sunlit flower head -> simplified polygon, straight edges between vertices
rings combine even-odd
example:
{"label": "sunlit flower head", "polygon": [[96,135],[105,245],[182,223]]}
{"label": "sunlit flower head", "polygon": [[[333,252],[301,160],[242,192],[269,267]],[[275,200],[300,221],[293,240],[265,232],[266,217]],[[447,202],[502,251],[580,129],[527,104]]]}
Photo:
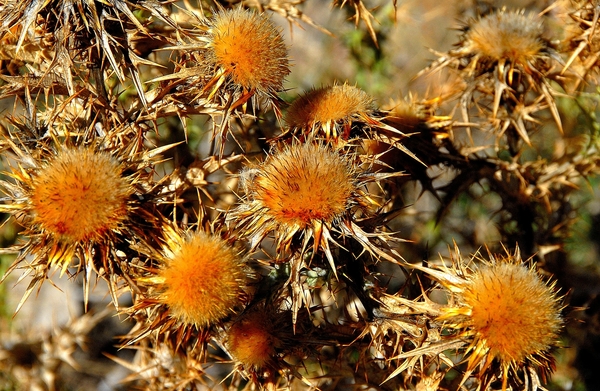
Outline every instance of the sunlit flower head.
{"label": "sunlit flower head", "polygon": [[367,93],[356,87],[347,84],[322,87],[310,90],[296,99],[288,109],[284,118],[286,123],[293,132],[305,135],[322,136],[335,139],[341,137],[346,139],[349,137],[352,124],[356,121],[366,123],[370,122],[369,117],[375,109],[374,100]]}
{"label": "sunlit flower head", "polygon": [[208,36],[208,61],[213,64],[218,78],[215,82],[217,86],[229,82],[246,92],[256,91],[269,95],[273,95],[282,90],[285,77],[290,73],[287,49],[280,31],[269,19],[266,14],[260,14],[240,8],[225,10],[219,12],[209,21]]}
{"label": "sunlit flower head", "polygon": [[334,150],[324,145],[308,143],[293,143],[280,150],[276,150],[262,163],[250,165],[241,174],[241,183],[245,194],[241,204],[229,214],[228,219],[236,225],[242,235],[249,237],[255,249],[267,235],[274,234],[278,253],[282,254],[290,251],[293,240],[302,237],[302,249],[306,249],[310,239],[314,239],[313,248],[315,252],[320,249],[324,251],[333,267],[333,258],[328,244],[334,242],[330,232],[334,228],[343,234],[351,235],[362,231],[353,221],[353,214],[356,208],[366,209],[375,202],[366,195],[362,188],[367,181],[375,179],[353,162],[353,155]]}
{"label": "sunlit flower head", "polygon": [[176,64],[176,70],[152,80],[154,82],[169,82],[167,89],[185,84],[185,88],[177,87],[176,98],[188,102],[193,101],[200,112],[212,116],[216,124],[212,137],[219,156],[223,156],[225,143],[230,130],[230,119],[236,116],[242,117],[247,113],[248,105],[255,111],[260,106],[273,109],[277,118],[281,117],[280,105],[282,101],[278,95],[283,89],[285,79],[290,73],[288,50],[280,29],[269,18],[268,13],[259,13],[240,7],[230,9],[222,9],[213,13],[211,17],[199,20],[193,34],[182,34],[187,42],[169,48],[182,52]]}
{"label": "sunlit flower head", "polygon": [[200,231],[181,232],[166,226],[165,230],[166,242],[158,256],[160,264],[153,276],[142,278],[142,282],[150,286],[150,295],[158,304],[167,306],[169,316],[175,324],[192,325],[201,328],[207,328],[218,323],[241,307],[245,299],[250,277],[243,257],[237,249],[217,235]]}
{"label": "sunlit flower head", "polygon": [[23,269],[23,277],[29,275],[32,279],[18,307],[17,312],[30,294],[48,278],[48,273],[54,265],[62,274],[66,272],[77,274],[83,271],[84,300],[87,304],[93,273],[107,281],[113,301],[117,304],[118,279],[128,272],[121,262],[129,250],[129,241],[152,240],[158,219],[151,189],[153,182],[151,169],[161,152],[171,147],[167,146],[151,150],[140,150],[138,140],[133,138],[125,145],[110,138],[90,138],[84,141],[60,137],[51,130],[45,142],[35,142],[35,133],[23,128],[23,140],[12,135],[4,140],[3,162],[6,178],[0,182],[0,191],[6,195],[0,205],[0,211],[12,215],[24,229],[20,234],[22,241],[18,257],[9,268],[4,278],[17,269]]}
{"label": "sunlit flower head", "polygon": [[542,59],[547,58],[550,50],[544,36],[544,25],[540,16],[533,13],[526,13],[522,10],[511,10],[501,9],[472,21],[467,27],[458,48],[450,52],[444,64],[456,64],[458,68],[468,73],[477,76],[488,73],[492,75],[497,68],[497,78],[502,82],[506,82],[512,86],[515,72],[529,74],[542,71]]}
{"label": "sunlit flower head", "polygon": [[489,118],[489,126],[481,127],[492,129],[497,135],[499,139],[506,135],[510,142],[515,135],[526,143],[531,144],[529,133],[536,129],[539,122],[535,114],[545,110],[551,114],[558,129],[562,131],[562,122],[557,105],[553,82],[563,83],[564,79],[551,70],[560,62],[550,41],[545,37],[544,16],[522,10],[514,10],[500,9],[469,22],[455,49],[441,54],[428,71],[449,67],[458,71],[456,76],[464,85],[457,89],[457,97],[463,106],[462,113],[463,120],[468,122],[471,114]]}
{"label": "sunlit flower head", "polygon": [[[128,233],[133,236],[142,235],[141,229],[131,222],[139,205],[134,195],[138,190],[137,185],[147,173],[135,163],[136,156],[123,156],[124,152],[114,148],[106,149],[99,143],[90,146],[64,145],[56,141],[53,147],[42,147],[33,154],[25,147],[10,143],[12,153],[15,160],[7,159],[9,180],[0,182],[0,188],[7,196],[4,203],[0,205],[0,211],[13,214],[25,229],[23,236],[27,239],[19,256],[10,271],[19,266],[27,256],[27,273],[32,274],[38,283],[42,283],[49,268],[55,264],[63,274],[76,258],[80,261],[78,269],[110,269],[117,273],[120,267],[113,265],[111,248],[119,241],[119,236]],[[153,220],[147,219],[150,226]]]}
{"label": "sunlit flower head", "polygon": [[31,181],[30,208],[33,226],[63,243],[72,243],[102,240],[108,232],[118,229],[127,215],[127,201],[132,192],[131,184],[123,175],[124,166],[109,153],[83,148],[66,148],[59,151],[56,156],[41,166],[38,172],[34,173]]}
{"label": "sunlit flower head", "polygon": [[[518,251],[514,254],[498,259],[490,255],[490,261],[483,261],[467,270],[448,269],[444,271],[422,267],[416,267],[429,274],[452,292],[457,299],[442,309],[438,320],[444,321],[447,330],[456,330],[462,338],[470,339],[471,343],[466,353],[468,357],[468,365],[464,380],[479,367],[479,377],[488,379],[499,375],[492,372],[492,362],[497,361],[501,367],[502,389],[506,391],[509,380],[514,381],[520,368],[538,369],[544,377],[552,368],[552,358],[549,351],[556,346],[563,321],[561,316],[562,304],[553,284],[549,284],[540,277],[533,267],[524,265]],[[532,371],[524,376],[531,376]]]}

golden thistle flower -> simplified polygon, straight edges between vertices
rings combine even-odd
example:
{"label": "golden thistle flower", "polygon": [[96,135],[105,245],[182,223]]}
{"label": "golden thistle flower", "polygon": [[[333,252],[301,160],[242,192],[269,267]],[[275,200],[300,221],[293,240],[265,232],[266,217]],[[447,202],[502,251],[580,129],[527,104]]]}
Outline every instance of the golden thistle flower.
{"label": "golden thistle flower", "polygon": [[321,133],[328,139],[341,137],[345,139],[349,137],[352,124],[355,121],[371,123],[370,117],[375,109],[374,100],[367,93],[356,87],[344,84],[313,89],[296,99],[288,109],[284,118],[286,123],[293,132],[300,132],[306,135],[314,135]]}
{"label": "golden thistle flower", "polygon": [[311,238],[313,239],[313,249],[315,253],[320,249],[324,251],[332,270],[336,270],[329,244],[334,241],[330,232],[334,227],[343,235],[353,236],[369,251],[385,256],[384,252],[371,244],[366,233],[352,220],[356,207],[366,211],[370,205],[376,205],[374,201],[361,189],[366,182],[376,180],[377,175],[369,175],[360,168],[354,165],[351,154],[344,155],[321,144],[304,143],[293,143],[269,156],[265,162],[250,167],[241,173],[241,185],[245,192],[245,201],[229,214],[228,220],[235,222],[241,233],[250,238],[255,249],[268,234],[275,233],[277,251],[279,255],[289,251],[297,234],[302,233],[302,252],[305,251]]}
{"label": "golden thistle flower", "polygon": [[[201,231],[183,233],[169,227],[165,228],[166,243],[156,257],[161,264],[153,276],[141,278],[140,281],[150,287],[149,294],[151,300],[159,305],[167,305],[170,324],[193,325],[199,328],[207,328],[232,314],[243,303],[250,278],[243,258],[238,251],[219,236]],[[160,326],[168,326],[168,322]]]}
{"label": "golden thistle flower", "polygon": [[154,79],[152,81],[172,81],[164,87],[167,92],[184,82],[187,86],[176,93],[178,101],[189,102],[194,101],[194,105],[181,105],[177,110],[182,117],[187,113],[201,113],[221,118],[215,121],[217,125],[213,134],[213,138],[219,146],[219,156],[223,155],[224,143],[228,135],[230,115],[245,113],[248,101],[252,98],[255,108],[261,103],[272,106],[276,115],[280,117],[278,92],[282,91],[285,77],[290,73],[287,49],[280,30],[272,23],[266,14],[260,14],[241,8],[218,11],[210,19],[204,20],[198,25],[199,36],[186,35],[192,42],[167,48],[181,51],[183,54],[177,66],[177,71]]}
{"label": "golden thistle flower", "polygon": [[[6,173],[10,180],[0,182],[0,189],[8,196],[6,202],[0,205],[0,211],[13,214],[26,229],[23,235],[29,238],[23,246],[20,254],[9,270],[9,274],[28,257],[27,274],[33,275],[34,280],[30,285],[18,308],[22,305],[35,286],[43,282],[50,267],[56,265],[64,274],[74,258],[81,260],[77,270],[102,269],[113,272],[120,268],[111,260],[119,235],[127,232],[134,236],[142,235],[141,229],[131,222],[135,212],[145,215],[132,196],[136,191],[136,184],[145,172],[135,162],[135,156],[120,156],[125,152],[113,149],[105,149],[99,144],[92,146],[77,146],[63,145],[56,141],[54,148],[40,148],[34,157],[27,148],[7,140],[7,144],[15,156],[16,164],[9,160],[10,171]],[[89,292],[89,280],[85,277],[84,291],[86,299]],[[151,224],[152,219],[148,218],[146,223]],[[129,170],[134,173],[126,174]]]}
{"label": "golden thistle flower", "polygon": [[[546,284],[534,269],[523,264],[518,250],[504,259],[497,260],[490,254],[490,261],[466,271],[452,270],[443,271],[419,266],[415,267],[429,274],[456,295],[456,302],[440,309],[441,314],[437,319],[444,321],[446,329],[459,330],[459,337],[473,339],[467,351],[470,355],[463,383],[479,365],[479,375],[484,381],[488,381],[497,374],[491,373],[492,361],[497,360],[502,371],[502,389],[506,390],[510,376],[517,374],[519,368],[537,368],[544,376],[552,370],[552,358],[548,351],[556,345],[562,325],[560,297],[557,296],[554,284]],[[525,376],[536,376],[534,371],[526,371]]]}
{"label": "golden thistle flower", "polygon": [[263,368],[271,362],[276,352],[278,341],[274,334],[273,324],[269,319],[269,315],[263,311],[259,310],[254,310],[243,316],[234,323],[227,331],[226,347],[233,359],[247,369],[256,370]]}
{"label": "golden thistle flower", "polygon": [[32,220],[32,225],[64,243],[75,243],[87,241],[98,241],[105,237],[107,232],[118,229],[127,215],[127,201],[133,190],[130,183],[123,178],[123,165],[109,154],[85,148],[66,148],[58,153],[53,159],[42,166],[32,179],[31,183],[32,187],[30,197]]}
{"label": "golden thistle flower", "polygon": [[290,133],[304,139],[323,139],[338,146],[344,146],[351,139],[357,137],[356,130],[364,132],[367,137],[382,141],[386,144],[394,146],[418,162],[422,163],[402,142],[408,135],[391,126],[384,121],[386,114],[381,111],[376,110],[374,99],[365,92],[354,86],[344,84],[313,89],[296,99],[288,109],[284,118],[288,128],[279,138],[284,137]]}
{"label": "golden thistle flower", "polygon": [[218,88],[227,78],[236,86],[246,93],[257,91],[272,96],[283,89],[284,78],[290,73],[287,54],[287,49],[282,37],[281,33],[265,15],[239,8],[232,10],[225,10],[216,14],[209,24],[208,37],[208,59],[217,71],[214,82]]}

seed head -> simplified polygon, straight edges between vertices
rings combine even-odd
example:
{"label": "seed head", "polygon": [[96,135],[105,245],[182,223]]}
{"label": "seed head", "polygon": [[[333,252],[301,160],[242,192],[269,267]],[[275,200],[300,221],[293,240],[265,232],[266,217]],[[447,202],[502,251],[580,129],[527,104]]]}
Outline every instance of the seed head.
{"label": "seed head", "polygon": [[[10,212],[22,217],[20,221],[27,229],[26,235],[30,236],[32,240],[24,247],[23,254],[35,254],[38,261],[61,265],[63,272],[67,268],[76,252],[84,249],[89,254],[93,245],[110,243],[114,238],[114,234],[122,231],[131,212],[130,197],[134,192],[134,178],[124,175],[125,166],[116,156],[106,151],[89,147],[59,146],[51,152],[43,152],[41,157],[35,158],[17,145],[12,145],[13,151],[24,164],[13,168],[9,175],[14,179],[14,183],[6,182],[0,183],[5,193],[9,194],[12,203],[0,205],[0,210]],[[99,251],[104,263],[108,262],[105,257],[106,251]]]}
{"label": "seed head", "polygon": [[300,229],[304,229],[316,220],[331,222],[346,210],[355,187],[352,170],[349,164],[337,153],[322,147],[309,144],[288,148],[271,159],[262,167],[262,172],[254,176],[254,180],[250,183],[246,182],[249,188],[253,200],[261,203],[263,208],[268,211],[271,217],[281,225]]}
{"label": "seed head", "polygon": [[[467,28],[457,48],[440,56],[429,69],[436,70],[449,66],[460,70],[459,79],[467,85],[460,87],[460,102],[467,102],[470,108],[482,108],[481,112],[488,116],[491,127],[497,134],[498,138],[505,137],[510,145],[513,141],[514,132],[506,130],[512,128],[525,143],[530,144],[529,134],[538,122],[535,113],[548,109],[558,128],[562,132],[562,122],[556,102],[551,81],[561,82],[552,71],[554,59],[553,49],[544,35],[543,19],[538,15],[521,10],[509,11],[502,9],[473,21]],[[464,118],[468,121],[471,110],[464,109]],[[538,98],[529,98],[530,93]]]}
{"label": "seed head", "polygon": [[545,47],[542,39],[543,27],[541,20],[535,14],[527,14],[517,11],[502,11],[484,16],[471,26],[466,36],[467,46],[472,52],[483,57],[496,61],[507,59],[513,64],[519,64],[526,67]]}
{"label": "seed head", "polygon": [[336,138],[344,134],[347,138],[353,121],[359,121],[368,122],[367,117],[374,111],[374,100],[365,92],[353,86],[344,84],[324,87],[311,90],[294,101],[285,115],[285,121],[291,129],[300,131],[306,134],[315,134],[322,132],[327,138],[331,137]]}
{"label": "seed head", "polygon": [[[25,269],[22,275],[31,275],[33,280],[19,304],[19,308],[36,287],[40,286],[47,278],[47,273],[52,266],[58,266],[64,274],[74,259],[79,261],[75,274],[84,270],[83,284],[85,302],[89,296],[91,270],[110,270],[113,278],[107,279],[113,300],[117,303],[117,277],[127,272],[114,259],[115,249],[128,252],[128,247],[120,239],[125,236],[137,240],[146,240],[151,238],[156,219],[153,205],[142,204],[134,194],[138,194],[142,188],[141,183],[149,183],[151,172],[146,169],[155,162],[149,155],[136,149],[134,144],[121,148],[117,147],[107,139],[94,139],[84,145],[75,145],[69,140],[63,142],[53,137],[54,145],[18,143],[7,137],[8,153],[14,156],[12,161],[8,160],[9,172],[5,173],[10,179],[0,181],[0,190],[6,194],[5,202],[0,205],[0,212],[12,213],[25,229],[22,233],[27,239],[22,246],[20,254],[9,269],[8,274],[17,268]],[[145,221],[143,225],[132,223],[138,218]]]}
{"label": "seed head", "polygon": [[238,8],[231,10],[225,10],[218,13],[210,23],[209,30],[209,58],[222,73],[229,76],[232,82],[247,91],[255,90],[263,93],[272,94],[282,90],[284,78],[290,73],[287,54],[287,49],[280,32],[268,18],[268,16]]}
{"label": "seed head", "polygon": [[185,324],[189,324],[204,328],[216,323],[232,313],[241,303],[249,278],[244,265],[243,259],[237,251],[225,241],[218,236],[200,231],[182,234],[169,229],[167,235],[169,239],[163,251],[163,263],[157,275],[149,280],[159,286],[157,298],[160,303],[167,305],[171,316]]}
{"label": "seed head", "polygon": [[264,367],[272,359],[275,354],[276,341],[271,324],[268,319],[268,315],[261,311],[254,311],[244,316],[233,324],[227,332],[227,348],[234,359],[247,368],[258,369]]}
{"label": "seed head", "polygon": [[30,199],[33,224],[42,231],[63,242],[73,243],[92,240],[97,241],[103,238],[107,232],[118,228],[127,215],[127,201],[132,192],[130,184],[123,177],[123,166],[110,154],[82,147],[61,149],[53,159],[45,164],[32,178],[32,187]]}

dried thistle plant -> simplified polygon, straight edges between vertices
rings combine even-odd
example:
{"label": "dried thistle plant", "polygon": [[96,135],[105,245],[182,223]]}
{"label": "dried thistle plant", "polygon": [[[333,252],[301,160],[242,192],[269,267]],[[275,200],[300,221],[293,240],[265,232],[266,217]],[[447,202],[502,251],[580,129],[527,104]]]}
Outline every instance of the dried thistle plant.
{"label": "dried thistle plant", "polygon": [[249,277],[243,263],[243,259],[234,248],[218,236],[200,231],[185,233],[181,233],[166,227],[166,243],[160,254],[152,258],[161,261],[155,276],[141,278],[143,284],[148,284],[151,297],[160,304],[168,306],[169,316],[178,323],[203,327],[207,327],[224,318],[240,306],[249,282]]}
{"label": "dried thistle plant", "polygon": [[[28,285],[10,312],[19,311],[44,281],[70,277],[68,283],[83,284],[84,310],[100,303],[126,323],[129,331],[110,336],[106,345],[120,344],[120,350],[104,354],[129,371],[121,389],[338,390],[544,390],[556,366],[558,377],[585,364],[564,362],[552,355],[570,343],[578,349],[594,341],[591,326],[569,321],[567,291],[595,317],[594,293],[600,277],[590,260],[585,278],[570,241],[582,241],[574,227],[593,216],[593,206],[586,205],[586,188],[597,184],[599,154],[595,99],[588,93],[596,88],[598,7],[594,1],[560,2],[547,9],[490,9],[468,21],[451,50],[441,51],[420,75],[441,72],[451,77],[451,89],[429,84],[398,99],[401,87],[387,74],[383,89],[360,78],[340,84],[331,75],[303,92],[285,81],[304,61],[291,56],[293,45],[318,43],[293,41],[298,23],[318,27],[310,32],[348,43],[360,59],[358,45],[371,45],[374,64],[385,61],[395,28],[373,17],[396,17],[395,1],[378,8],[366,1],[333,2],[351,13],[351,33],[364,38],[338,40],[338,29],[310,16],[311,4],[302,0],[165,2],[89,1],[1,2],[0,6],[0,101],[8,112],[0,118],[1,192],[0,209],[7,221],[0,226],[2,277],[0,305],[9,279]],[[31,366],[21,365],[16,348],[0,343],[0,382],[16,389],[60,387],[63,363],[82,369],[80,347],[99,319],[90,312],[60,328],[60,336],[29,342],[24,332],[14,340],[30,347]],[[291,42],[271,14],[276,13],[290,22]],[[437,265],[435,252],[451,264]],[[384,106],[374,90],[385,90]],[[111,301],[94,296],[97,288]]]}
{"label": "dried thistle plant", "polygon": [[255,248],[271,231],[276,233],[278,253],[284,254],[289,251],[294,237],[300,232],[304,232],[303,251],[307,248],[309,240],[314,237],[314,250],[324,249],[333,269],[335,268],[329,245],[333,240],[331,233],[334,223],[348,221],[340,226],[353,224],[347,217],[354,207],[368,208],[372,203],[361,190],[361,178],[365,178],[360,169],[353,166],[351,159],[321,144],[303,143],[305,144],[293,144],[278,152],[260,166],[248,168],[242,174],[241,181],[247,200],[230,214],[230,219],[236,222],[243,235],[248,235]]}
{"label": "dried thistle plant", "polygon": [[[163,103],[165,95],[172,91],[173,106],[180,116],[196,113],[204,113],[212,116],[217,126],[213,136],[219,147],[218,154],[222,156],[232,114],[240,112],[242,116],[246,113],[248,101],[253,101],[253,110],[257,110],[260,103],[273,108],[278,117],[280,100],[277,95],[283,88],[284,79],[290,72],[287,50],[280,31],[266,16],[240,8],[216,12],[211,18],[198,20],[196,24],[197,31],[195,35],[189,35],[190,42],[182,42],[167,49],[181,51],[182,55],[175,72],[153,79],[154,83],[168,81],[166,85],[162,86],[153,103],[158,117],[168,114],[171,108]],[[182,84],[188,87],[181,89]]]}
{"label": "dried thistle plant", "polygon": [[556,93],[552,83],[560,80],[557,74],[555,50],[544,36],[543,17],[520,10],[516,11],[501,9],[470,22],[466,27],[458,48],[445,53],[438,53],[439,57],[430,68],[434,71],[447,67],[457,70],[459,79],[465,84],[458,93],[459,107],[465,122],[469,122],[473,112],[482,114],[482,127],[491,127],[499,138],[506,133],[512,137],[512,132],[528,144],[532,143],[528,134],[533,130],[531,126],[538,123],[535,114],[545,109],[549,110],[558,128],[562,131],[562,124],[555,99]]}
{"label": "dried thistle plant", "polygon": [[[75,272],[84,271],[85,284],[84,291],[87,302],[90,287],[89,272],[94,270],[111,284],[115,305],[117,288],[116,276],[123,273],[116,250],[122,246],[126,236],[143,239],[148,236],[146,228],[152,229],[155,219],[142,203],[135,200],[136,196],[143,194],[149,197],[148,186],[152,181],[145,170],[151,167],[150,151],[143,151],[130,155],[132,151],[105,144],[98,140],[90,145],[77,145],[63,144],[58,138],[52,138],[50,146],[38,145],[41,150],[32,150],[9,139],[5,141],[13,154],[9,176],[12,180],[2,181],[2,190],[8,197],[8,202],[0,206],[1,211],[15,215],[27,230],[27,241],[22,245],[20,254],[8,271],[24,268],[24,275],[31,275],[33,279],[20,303],[19,308],[34,290],[46,279],[51,268],[55,266],[64,274],[76,258],[79,262]],[[137,225],[138,216],[147,218],[145,227]]]}

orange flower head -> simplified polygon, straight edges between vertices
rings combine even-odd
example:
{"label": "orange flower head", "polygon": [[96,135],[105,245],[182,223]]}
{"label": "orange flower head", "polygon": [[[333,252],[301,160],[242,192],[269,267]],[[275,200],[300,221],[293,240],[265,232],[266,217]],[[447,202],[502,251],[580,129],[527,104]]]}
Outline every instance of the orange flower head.
{"label": "orange flower head", "polygon": [[[380,239],[379,246],[389,240],[389,235],[374,228],[368,234],[357,222],[356,215],[366,216],[370,214],[372,206],[379,206],[374,198],[363,189],[367,184],[385,177],[371,174],[357,163],[358,155],[318,143],[306,143],[292,142],[268,156],[264,162],[247,167],[240,175],[240,183],[245,195],[243,202],[229,213],[227,220],[234,223],[241,235],[250,239],[252,248],[256,249],[269,234],[275,234],[274,242],[278,256],[284,256],[304,254],[311,240],[313,255],[322,250],[332,271],[336,274],[336,267],[330,244],[339,244],[332,235],[332,229],[341,236],[355,237],[369,254],[395,260],[368,238]],[[296,260],[302,257],[291,257]]]}
{"label": "orange flower head", "polygon": [[255,311],[244,316],[233,324],[227,332],[227,348],[234,359],[246,367],[257,369],[264,367],[275,356],[276,339],[273,334],[273,331],[265,313],[261,311]]}
{"label": "orange flower head", "polygon": [[471,326],[477,337],[489,349],[489,353],[503,362],[521,363],[527,357],[547,350],[555,343],[561,326],[560,309],[554,291],[539,277],[535,271],[521,264],[507,263],[483,265],[471,275],[462,295],[463,302],[470,310]]}
{"label": "orange flower head", "polygon": [[233,313],[240,304],[245,294],[244,290],[249,281],[243,260],[235,249],[218,236],[199,231],[182,236],[174,231],[168,230],[169,241],[164,251],[164,264],[156,277],[149,280],[160,285],[158,300],[168,306],[171,316],[186,324],[191,324],[201,327],[208,327]]}
{"label": "orange flower head", "polygon": [[512,63],[527,66],[545,47],[542,39],[543,29],[542,23],[538,16],[517,11],[500,11],[479,19],[475,24],[471,26],[466,36],[468,48],[474,53],[495,61],[508,60]]}
{"label": "orange flower head", "polygon": [[228,220],[233,221],[243,234],[251,239],[252,245],[255,249],[269,233],[275,233],[277,252],[281,254],[288,251],[293,240],[297,233],[302,233],[303,240],[302,249],[306,249],[310,239],[314,238],[313,251],[324,250],[331,266],[335,270],[333,258],[328,243],[334,243],[330,231],[334,226],[344,234],[351,235],[358,234],[362,230],[351,221],[356,206],[365,210],[375,202],[360,189],[366,182],[373,179],[352,162],[352,154],[346,154],[321,144],[303,143],[293,143],[267,157],[265,162],[247,168],[241,175],[241,185],[245,193],[245,200],[229,214]]}
{"label": "orange flower head", "polygon": [[123,177],[123,167],[114,157],[107,153],[81,147],[82,148],[65,148],[60,150],[55,157],[41,168],[32,179],[32,189],[30,199],[34,225],[59,240],[70,243],[101,240],[108,231],[118,229],[127,215],[127,202],[132,192],[130,184]]}
{"label": "orange flower head", "polygon": [[261,204],[271,217],[281,225],[304,229],[312,224],[314,220],[331,222],[346,211],[355,186],[352,174],[352,170],[348,163],[337,153],[319,146],[305,144],[297,148],[289,148],[271,159],[263,167],[261,174],[254,177],[254,181],[250,184],[253,199]]}
{"label": "orange flower head", "polygon": [[[91,139],[81,145],[70,139],[60,139],[50,131],[52,144],[40,143],[31,144],[14,142],[18,137],[8,141],[6,180],[0,180],[0,189],[6,196],[0,206],[0,212],[12,214],[25,229],[22,234],[27,240],[23,242],[19,256],[14,261],[6,275],[18,268],[24,269],[23,276],[30,275],[33,280],[19,304],[17,311],[33,290],[46,280],[48,271],[54,266],[61,269],[61,276],[73,265],[75,275],[83,271],[84,301],[89,297],[91,271],[111,271],[99,275],[107,280],[116,305],[117,277],[129,272],[121,268],[121,261],[115,261],[115,249],[121,248],[123,238],[139,241],[152,240],[155,231],[151,229],[156,222],[152,206],[147,207],[137,196],[150,187],[152,172],[149,168],[156,163],[157,150],[140,151],[134,138],[126,145],[115,142],[109,138]],[[137,219],[145,221],[144,225],[133,223]]]}
{"label": "orange flower head", "polygon": [[345,84],[324,87],[311,90],[294,101],[285,115],[285,121],[290,128],[312,134],[322,132],[327,138],[331,137],[336,138],[345,133],[349,133],[349,129],[353,121],[359,121],[368,122],[368,116],[374,111],[374,100],[365,92],[353,86]]}
{"label": "orange flower head", "polygon": [[476,268],[466,271],[450,270],[444,272],[424,267],[416,267],[431,275],[457,295],[457,302],[442,309],[439,319],[444,320],[448,329],[460,330],[460,337],[472,338],[467,373],[466,377],[480,364],[480,376],[488,375],[493,360],[497,360],[502,368],[503,390],[507,388],[509,372],[516,373],[519,367],[536,367],[544,373],[550,372],[552,359],[548,351],[556,345],[562,324],[560,299],[557,295],[553,285],[543,281],[534,268],[523,265],[518,249],[514,255],[509,255],[506,259],[497,260],[490,254],[490,261],[484,261]]}
{"label": "orange flower head", "polygon": [[267,17],[268,16],[238,8],[231,10],[225,10],[218,13],[210,23],[209,29],[210,53],[211,60],[220,71],[229,76],[232,82],[247,91],[254,90],[269,94],[273,94],[283,89],[284,78],[290,73],[287,50],[281,33]]}
{"label": "orange flower head", "polygon": [[325,146],[307,143],[290,145],[267,159],[264,163],[248,169],[241,174],[242,184],[246,192],[247,202],[239,207],[233,214],[248,223],[247,232],[250,236],[258,235],[261,239],[267,232],[276,231],[284,243],[289,242],[294,234],[300,230],[315,229],[323,225],[328,226],[341,217],[352,204],[357,185],[357,173],[346,158]]}

